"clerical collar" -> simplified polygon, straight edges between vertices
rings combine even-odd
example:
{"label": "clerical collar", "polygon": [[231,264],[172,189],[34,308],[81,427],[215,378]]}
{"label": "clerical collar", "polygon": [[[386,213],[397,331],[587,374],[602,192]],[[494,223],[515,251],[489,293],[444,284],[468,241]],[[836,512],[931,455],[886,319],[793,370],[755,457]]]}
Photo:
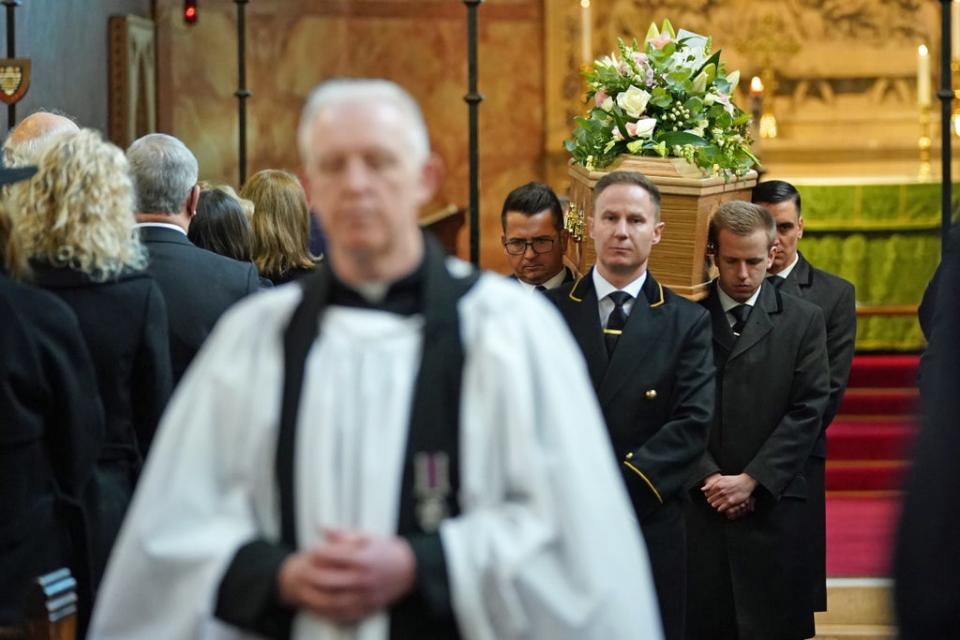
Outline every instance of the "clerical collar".
{"label": "clerical collar", "polygon": [[342,282],[331,269],[329,304],[364,309],[384,311],[407,316],[421,313],[423,309],[423,297],[422,293],[425,270],[425,261],[421,260],[420,264],[409,274],[391,283],[372,283],[359,288],[354,288]]}
{"label": "clerical collar", "polygon": [[771,275],[785,279],[789,276],[793,269],[795,268],[799,261],[800,254],[797,252],[791,264],[779,272],[775,274],[769,274]]}
{"label": "clerical collar", "polygon": [[742,303],[737,301],[728,295],[717,282],[717,290],[722,309],[726,312],[728,312],[734,307],[744,304],[751,307],[755,306],[762,287],[758,287],[749,299]]}
{"label": "clerical collar", "polygon": [[566,268],[561,268],[561,270],[554,276],[538,285],[531,284],[523,281],[518,278],[517,280],[522,287],[529,292],[532,291],[536,291],[538,286],[541,286],[548,290],[551,290],[558,287],[563,283],[566,276]]}
{"label": "clerical collar", "polygon": [[637,299],[644,286],[647,275],[646,270],[637,278],[622,288],[618,288],[608,281],[600,274],[598,269],[595,266],[592,271],[592,277],[598,300],[602,300],[607,297],[610,293],[620,290],[627,292],[633,299]]}

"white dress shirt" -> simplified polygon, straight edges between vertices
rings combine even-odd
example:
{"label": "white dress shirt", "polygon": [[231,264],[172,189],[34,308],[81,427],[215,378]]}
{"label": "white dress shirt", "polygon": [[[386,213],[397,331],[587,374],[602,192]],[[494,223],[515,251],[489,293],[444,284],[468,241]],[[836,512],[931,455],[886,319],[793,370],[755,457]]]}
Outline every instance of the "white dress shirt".
{"label": "white dress shirt", "polygon": [[632,297],[623,305],[624,312],[629,316],[634,302],[641,292],[647,276],[646,270],[637,278],[621,289],[616,287],[604,278],[595,267],[592,271],[593,281],[598,300],[598,304],[601,326],[606,327],[607,321],[615,306],[614,302],[607,296],[616,291],[624,291]]}
{"label": "white dress shirt", "polygon": [[736,324],[737,320],[730,311],[733,308],[742,304],[752,307],[755,305],[763,285],[756,290],[748,300],[742,303],[735,300],[723,291],[722,287],[718,284],[717,289],[721,305],[726,315],[726,317],[731,328]]}
{"label": "white dress shirt", "polygon": [[133,228],[137,229],[147,227],[154,227],[170,229],[177,231],[181,233],[186,236],[188,232],[181,227],[177,225],[169,223],[151,222],[136,223]]}
{"label": "white dress shirt", "polygon": [[517,281],[526,291],[531,292],[537,291],[537,286],[543,286],[545,289],[550,290],[557,288],[563,283],[567,273],[566,268],[562,268],[557,274],[539,285],[530,284],[518,278]]}
{"label": "white dress shirt", "polygon": [[770,275],[785,279],[789,276],[793,269],[795,268],[799,261],[800,254],[797,252],[791,264],[779,272],[775,274]]}

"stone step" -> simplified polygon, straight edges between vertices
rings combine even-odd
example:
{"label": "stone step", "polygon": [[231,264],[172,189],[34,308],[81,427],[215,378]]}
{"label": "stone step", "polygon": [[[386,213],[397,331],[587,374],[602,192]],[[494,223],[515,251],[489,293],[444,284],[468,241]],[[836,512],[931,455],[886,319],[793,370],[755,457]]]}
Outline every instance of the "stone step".
{"label": "stone step", "polygon": [[892,626],[882,625],[846,625],[829,624],[825,625],[817,625],[817,634],[814,640],[891,640],[897,637],[896,629]]}
{"label": "stone step", "polygon": [[892,580],[885,578],[832,578],[827,580],[828,611],[816,614],[817,640],[883,640],[897,638],[893,619],[892,594]]}

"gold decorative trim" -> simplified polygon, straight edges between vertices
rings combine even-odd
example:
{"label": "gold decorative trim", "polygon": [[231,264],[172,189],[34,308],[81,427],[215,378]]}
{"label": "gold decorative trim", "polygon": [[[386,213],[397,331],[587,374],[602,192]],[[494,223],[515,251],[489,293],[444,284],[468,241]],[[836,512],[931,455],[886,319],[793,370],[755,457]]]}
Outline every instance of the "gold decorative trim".
{"label": "gold decorative trim", "polygon": [[570,292],[568,297],[572,300],[579,303],[583,301],[582,298],[579,298],[574,295],[582,280],[584,276],[580,276],[576,281]]}
{"label": "gold decorative trim", "polygon": [[658,501],[663,505],[663,500],[660,493],[648,478],[636,467],[628,461],[624,461],[624,464],[638,475],[647,485],[654,494]]}
{"label": "gold decorative trim", "polygon": [[659,301],[650,304],[650,308],[656,308],[663,305],[665,301],[663,286],[658,282],[657,283],[659,291]]}

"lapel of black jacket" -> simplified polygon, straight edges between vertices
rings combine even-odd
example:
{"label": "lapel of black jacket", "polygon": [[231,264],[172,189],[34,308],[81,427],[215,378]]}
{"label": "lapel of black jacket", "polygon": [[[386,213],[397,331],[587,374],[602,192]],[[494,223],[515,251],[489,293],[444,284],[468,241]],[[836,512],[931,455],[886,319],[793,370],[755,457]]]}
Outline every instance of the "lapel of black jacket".
{"label": "lapel of black jacket", "polygon": [[568,311],[568,324],[585,357],[594,387],[598,388],[608,367],[608,357],[600,323],[597,297],[593,281],[591,269],[573,285],[564,303]]}
{"label": "lapel of black jacket", "polygon": [[711,315],[713,340],[718,349],[718,354],[722,354],[722,361],[726,360],[733,349],[736,339],[721,303],[717,289],[719,285],[716,280],[711,284],[709,296],[703,303]]}
{"label": "lapel of black jacket", "polygon": [[769,283],[765,282],[761,285],[760,294],[748,319],[745,328],[734,344],[728,360],[733,360],[763,339],[774,328],[770,315],[782,312],[782,304],[780,293],[777,288]]}
{"label": "lapel of black jacket", "polygon": [[810,264],[801,253],[798,252],[798,262],[790,276],[796,275],[795,281],[798,289],[798,293],[802,298],[807,294],[813,283],[813,270]]}
{"label": "lapel of black jacket", "polygon": [[616,394],[630,377],[633,370],[643,365],[646,355],[661,336],[667,310],[664,304],[665,299],[663,288],[648,271],[641,293],[633,305],[610,361],[598,391],[598,398],[602,408],[612,400]]}

